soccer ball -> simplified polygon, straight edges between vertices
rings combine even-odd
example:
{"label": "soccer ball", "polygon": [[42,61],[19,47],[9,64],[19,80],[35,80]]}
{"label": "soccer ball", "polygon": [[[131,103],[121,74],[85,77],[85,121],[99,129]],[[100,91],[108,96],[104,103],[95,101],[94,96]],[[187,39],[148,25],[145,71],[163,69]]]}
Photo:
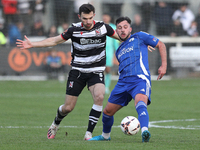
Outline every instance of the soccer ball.
{"label": "soccer ball", "polygon": [[140,123],[136,117],[132,116],[128,116],[126,117],[121,121],[121,125],[120,126],[123,133],[127,135],[133,135],[137,134],[140,129]]}

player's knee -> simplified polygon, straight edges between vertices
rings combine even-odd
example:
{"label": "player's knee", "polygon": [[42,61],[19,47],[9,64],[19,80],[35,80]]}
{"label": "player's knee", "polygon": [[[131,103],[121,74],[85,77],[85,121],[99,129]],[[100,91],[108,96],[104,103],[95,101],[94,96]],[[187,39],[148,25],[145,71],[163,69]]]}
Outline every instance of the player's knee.
{"label": "player's knee", "polygon": [[112,111],[106,108],[103,110],[103,113],[109,116],[113,116],[114,114]]}
{"label": "player's knee", "polygon": [[135,107],[139,101],[143,101],[146,105],[148,101],[148,97],[146,95],[142,94],[137,94],[135,98]]}
{"label": "player's knee", "polygon": [[99,93],[94,96],[95,102],[96,104],[101,105],[102,105],[104,98],[104,94],[100,93]]}
{"label": "player's knee", "polygon": [[66,114],[71,112],[74,108],[74,107],[67,105],[66,106],[64,105],[62,109],[63,109],[63,113]]}
{"label": "player's knee", "polygon": [[109,113],[106,108],[103,110],[103,112],[104,114],[109,115]]}

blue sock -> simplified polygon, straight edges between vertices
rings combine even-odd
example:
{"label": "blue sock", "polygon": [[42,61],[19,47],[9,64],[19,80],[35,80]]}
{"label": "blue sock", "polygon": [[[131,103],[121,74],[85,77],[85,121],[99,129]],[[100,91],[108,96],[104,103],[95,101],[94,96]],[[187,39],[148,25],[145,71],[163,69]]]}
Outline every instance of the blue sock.
{"label": "blue sock", "polygon": [[141,102],[140,100],[136,106],[136,110],[138,114],[138,119],[140,123],[141,129],[144,127],[147,127],[148,128],[149,121],[149,117],[147,109],[147,105],[142,101]]}
{"label": "blue sock", "polygon": [[110,133],[111,131],[112,126],[114,122],[114,117],[113,116],[109,116],[103,113],[102,121],[103,123],[103,132],[106,133]]}

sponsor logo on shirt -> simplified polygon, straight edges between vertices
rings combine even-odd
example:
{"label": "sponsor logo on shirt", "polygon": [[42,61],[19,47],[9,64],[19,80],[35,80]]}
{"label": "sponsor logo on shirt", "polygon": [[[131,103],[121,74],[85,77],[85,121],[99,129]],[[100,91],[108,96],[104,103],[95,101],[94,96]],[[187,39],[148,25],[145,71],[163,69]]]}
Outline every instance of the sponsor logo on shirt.
{"label": "sponsor logo on shirt", "polygon": [[118,59],[123,55],[129,52],[134,50],[133,46],[130,47],[122,49],[123,50],[119,53],[118,58]]}
{"label": "sponsor logo on shirt", "polygon": [[89,44],[100,44],[101,43],[101,39],[96,39],[92,40],[94,39],[88,39],[82,38],[81,37],[80,42],[82,45]]}

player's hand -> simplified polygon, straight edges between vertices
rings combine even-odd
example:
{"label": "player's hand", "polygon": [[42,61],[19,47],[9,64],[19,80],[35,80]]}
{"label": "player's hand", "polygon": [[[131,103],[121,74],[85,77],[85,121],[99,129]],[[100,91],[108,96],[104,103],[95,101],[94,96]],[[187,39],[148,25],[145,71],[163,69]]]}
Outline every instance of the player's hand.
{"label": "player's hand", "polygon": [[154,50],[156,49],[154,48],[149,45],[148,44],[148,49],[151,53],[153,49]]}
{"label": "player's hand", "polygon": [[158,70],[158,75],[159,73],[157,80],[160,80],[166,73],[166,67],[162,66],[160,66]]}
{"label": "player's hand", "polygon": [[19,47],[21,49],[28,49],[33,47],[30,41],[25,34],[24,38],[27,40],[25,41],[19,39],[18,38],[16,43],[17,47]]}

